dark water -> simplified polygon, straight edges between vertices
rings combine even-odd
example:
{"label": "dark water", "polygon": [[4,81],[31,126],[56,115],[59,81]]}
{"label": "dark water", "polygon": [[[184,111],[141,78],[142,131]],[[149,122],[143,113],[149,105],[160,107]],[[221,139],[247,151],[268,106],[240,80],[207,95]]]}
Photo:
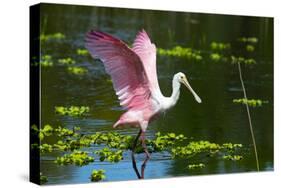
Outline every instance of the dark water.
{"label": "dark water", "polygon": [[[168,48],[178,45],[199,49],[206,53],[210,51],[209,45],[213,41],[236,43],[238,37],[257,37],[259,41],[254,52],[248,53],[239,45],[232,46],[231,53],[247,57],[252,57],[257,61],[256,65],[242,66],[243,75],[247,92],[249,98],[267,100],[268,104],[250,109],[259,153],[260,167],[262,171],[273,170],[273,19],[269,18],[247,17],[218,15],[119,9],[100,8],[80,6],[43,5],[41,11],[41,33],[49,34],[59,32],[66,34],[66,39],[60,42],[48,42],[42,46],[41,53],[53,55],[53,59],[71,57],[81,66],[86,67],[90,72],[84,76],[69,75],[64,66],[56,66],[42,70],[42,124],[60,125],[70,128],[74,126],[80,126],[83,132],[91,133],[102,131],[112,130],[112,125],[122,112],[112,87],[101,63],[90,58],[76,55],[76,48],[84,48],[84,34],[91,29],[95,28],[112,34],[131,44],[137,32],[144,27],[157,47]],[[244,159],[237,162],[223,160],[215,158],[204,158],[205,168],[191,171],[185,168],[187,162],[183,160],[171,160],[166,153],[153,153],[146,169],[146,178],[154,178],[197,175],[202,174],[217,174],[256,171],[256,167],[249,127],[245,107],[241,105],[232,103],[233,98],[243,98],[237,66],[229,63],[212,63],[209,58],[204,58],[202,62],[181,58],[157,56],[157,69],[160,86],[164,95],[170,96],[172,78],[174,74],[180,71],[185,73],[194,89],[202,99],[202,104],[197,103],[189,92],[183,88],[177,105],[165,115],[150,125],[147,134],[151,138],[157,131],[181,133],[195,140],[207,140],[218,143],[230,142],[244,144]],[[89,176],[92,170],[101,168],[106,170],[106,181],[136,179],[131,163],[130,154],[125,152],[124,160],[116,164],[104,162],[95,162],[83,167],[70,166],[58,166],[53,161],[59,153],[43,154],[41,160],[41,172],[48,177],[48,184],[89,182]],[[54,106],[69,106],[72,105],[86,105],[91,107],[91,114],[83,118],[64,117],[54,114]],[[137,129],[116,129],[123,134],[136,135]],[[141,154],[137,156],[137,161],[142,161],[145,157]]]}

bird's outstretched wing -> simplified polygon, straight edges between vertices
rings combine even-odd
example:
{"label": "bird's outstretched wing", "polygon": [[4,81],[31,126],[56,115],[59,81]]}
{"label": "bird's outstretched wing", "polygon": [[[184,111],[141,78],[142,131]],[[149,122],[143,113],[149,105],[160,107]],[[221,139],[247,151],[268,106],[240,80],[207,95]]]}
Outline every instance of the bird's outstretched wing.
{"label": "bird's outstretched wing", "polygon": [[143,30],[139,32],[133,44],[133,48],[132,49],[140,58],[144,68],[149,81],[149,86],[152,92],[156,91],[156,92],[160,91],[159,85],[158,82],[156,66],[156,48],[155,44],[151,43],[150,39],[148,35],[144,29]]}
{"label": "bird's outstretched wing", "polygon": [[151,94],[149,88],[148,79],[144,70],[143,65],[139,56],[133,51],[123,42],[121,40],[117,39],[112,36],[102,32],[98,31],[91,31],[86,34],[86,47],[94,58],[99,58],[103,63],[105,67],[106,72],[111,76],[116,94],[120,101],[120,105],[128,109],[135,108],[133,109],[144,108],[148,104],[149,98]]}

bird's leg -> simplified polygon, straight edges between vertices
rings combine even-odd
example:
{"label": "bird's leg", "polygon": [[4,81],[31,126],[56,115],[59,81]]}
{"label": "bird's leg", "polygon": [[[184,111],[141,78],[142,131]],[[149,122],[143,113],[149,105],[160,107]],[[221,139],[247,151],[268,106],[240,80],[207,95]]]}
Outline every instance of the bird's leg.
{"label": "bird's leg", "polygon": [[141,179],[144,179],[144,172],[146,165],[147,162],[150,158],[150,154],[147,149],[147,147],[145,141],[145,132],[142,132],[141,134],[141,138],[142,146],[146,155],[146,158],[143,163],[141,167]]}
{"label": "bird's leg", "polygon": [[134,141],[132,148],[132,154],[131,152],[132,160],[133,167],[138,178],[141,179],[140,173],[139,172],[137,168],[134,154],[136,146],[137,146],[138,140],[142,132],[141,128],[140,130]]}

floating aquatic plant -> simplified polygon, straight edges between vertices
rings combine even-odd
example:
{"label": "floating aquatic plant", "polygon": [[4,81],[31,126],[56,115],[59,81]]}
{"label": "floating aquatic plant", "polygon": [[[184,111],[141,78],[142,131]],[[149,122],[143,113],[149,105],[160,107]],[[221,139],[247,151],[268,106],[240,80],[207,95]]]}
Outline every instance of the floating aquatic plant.
{"label": "floating aquatic plant", "polygon": [[69,57],[65,58],[58,59],[58,61],[59,63],[65,65],[72,65],[76,63],[76,61]]}
{"label": "floating aquatic plant", "polygon": [[46,183],[47,181],[48,183],[48,179],[46,175],[45,177],[41,171],[40,173],[40,183],[41,185]]}
{"label": "floating aquatic plant", "polygon": [[243,38],[238,38],[239,43],[240,42],[251,43],[257,43],[258,41],[259,40],[255,37],[251,37],[245,38],[247,37],[241,37]]}
{"label": "floating aquatic plant", "polygon": [[268,103],[268,101],[263,101],[259,99],[249,99],[241,98],[239,99],[233,99],[233,103],[236,103],[247,104],[252,107],[259,107],[263,105],[261,104]]}
{"label": "floating aquatic plant", "polygon": [[183,134],[177,135],[174,133],[168,133],[162,136],[160,132],[158,132],[154,135],[157,137],[153,140],[147,141],[151,144],[148,145],[152,145],[154,151],[162,151],[168,148],[169,147],[173,146],[178,143],[183,141],[183,140],[187,139]]}
{"label": "floating aquatic plant", "polygon": [[193,170],[194,169],[198,169],[206,167],[205,166],[205,164],[201,163],[197,164],[190,164],[186,167],[189,169]]}
{"label": "floating aquatic plant", "polygon": [[188,144],[189,145],[183,146],[179,146],[171,149],[172,156],[173,158],[177,157],[184,158],[188,158],[192,157],[197,154],[202,153],[207,153],[211,156],[220,152],[225,153],[234,153],[234,151],[238,148],[243,146],[240,144],[225,143],[221,145],[220,144],[212,143],[208,141],[193,141]]}
{"label": "floating aquatic plant", "polygon": [[237,144],[229,143],[225,143],[223,144],[222,145],[223,149],[224,148],[232,151],[237,148],[241,148],[244,146],[241,144]]}
{"label": "floating aquatic plant", "polygon": [[84,151],[78,151],[76,150],[70,154],[65,154],[65,155],[61,157],[57,157],[57,160],[56,158],[55,163],[60,164],[58,165],[63,165],[74,164],[78,166],[81,166],[86,165],[92,162],[94,162],[94,157],[88,155],[88,153]]}
{"label": "floating aquatic plant", "polygon": [[43,143],[45,144],[41,144],[39,147],[40,153],[44,153],[48,152],[49,153],[53,151],[53,146],[49,144]]}
{"label": "floating aquatic plant", "polygon": [[120,134],[115,132],[111,132],[105,133],[98,132],[96,133],[91,135],[92,142],[99,145],[102,144],[104,144],[111,148],[121,149],[123,150],[127,150],[131,148],[132,140],[133,142],[133,137],[128,135],[120,135]]}
{"label": "floating aquatic plant", "polygon": [[89,112],[90,110],[91,109],[87,106],[74,106],[66,107],[60,106],[56,106],[55,108],[55,112],[60,115],[77,116],[79,116],[84,115],[84,114]]}
{"label": "floating aquatic plant", "polygon": [[31,148],[34,149],[38,149],[40,152],[40,154],[46,153],[48,152],[49,153],[53,151],[53,145],[44,143],[44,144],[33,143],[32,145],[31,143]]}
{"label": "floating aquatic plant", "polygon": [[67,67],[68,72],[72,74],[79,75],[83,75],[89,71],[86,69],[86,68],[74,66],[71,66]]}
{"label": "floating aquatic plant", "polygon": [[53,129],[48,123],[47,125],[45,125],[43,129],[38,129],[36,126],[36,129],[34,125],[33,128],[33,130],[36,130],[38,132],[40,141],[41,141],[43,140],[45,136],[51,136]]}
{"label": "floating aquatic plant", "polygon": [[100,181],[106,178],[105,174],[105,170],[101,169],[99,170],[93,170],[90,177],[91,181],[95,181],[94,182]]}
{"label": "floating aquatic plant", "polygon": [[[134,137],[129,135],[125,135],[115,132],[97,132],[93,134],[80,134],[80,127],[74,127],[70,129],[59,126],[55,129],[50,125],[46,125],[43,129],[39,129],[35,125],[31,127],[36,132],[42,132],[43,134],[52,135],[58,139],[57,143],[53,144],[46,143],[34,144],[32,147],[39,148],[41,153],[57,151],[64,152],[68,152],[62,156],[57,157],[54,162],[60,165],[67,165],[72,164],[80,166],[86,165],[94,161],[94,157],[89,155],[89,153],[80,149],[96,146],[98,145],[102,148],[93,152],[97,156],[98,155],[100,162],[107,161],[114,163],[116,163],[123,160],[123,152],[131,150]],[[209,157],[219,153],[224,156],[239,156],[235,153],[237,149],[243,146],[240,144],[234,144],[230,143],[218,144],[207,141],[195,141],[189,142],[186,146],[182,146],[187,138],[182,134],[168,133],[162,134],[158,131],[153,139],[145,139],[149,152],[160,152],[164,151],[170,154],[171,158],[177,157],[187,159],[203,153],[207,154]],[[194,164],[187,167],[190,169],[202,168],[205,166],[201,164]],[[136,153],[144,153],[143,149],[139,140],[136,150]],[[234,157],[230,160],[236,161],[237,157]]]}
{"label": "floating aquatic plant", "polygon": [[157,51],[159,55],[172,56],[180,57],[184,57],[189,59],[193,59],[197,61],[201,61],[202,59],[201,52],[197,50],[193,50],[192,48],[186,48],[179,46],[175,46],[174,48],[170,49],[166,49],[158,48]]}
{"label": "floating aquatic plant", "polygon": [[223,50],[230,49],[231,46],[230,43],[226,43],[216,42],[212,42],[210,45],[211,49],[214,50]]}
{"label": "floating aquatic plant", "polygon": [[59,32],[52,34],[46,34],[48,35],[42,34],[40,36],[40,41],[44,42],[45,41],[54,40],[58,40],[65,39],[65,35]]}
{"label": "floating aquatic plant", "polygon": [[234,64],[240,63],[249,64],[256,64],[256,61],[255,60],[251,58],[247,59],[243,57],[239,57],[231,56],[231,63]]}
{"label": "floating aquatic plant", "polygon": [[211,55],[210,53],[210,59],[214,61],[215,62],[219,62],[221,60],[222,56],[220,54],[216,53],[212,53]]}
{"label": "floating aquatic plant", "polygon": [[95,154],[99,155],[100,159],[100,161],[104,161],[106,160],[110,162],[114,162],[114,163],[118,162],[123,159],[123,151],[121,150],[112,150],[106,147],[100,150],[95,151]]}
{"label": "floating aquatic plant", "polygon": [[87,49],[77,49],[76,53],[79,55],[84,56],[89,55],[89,53]]}
{"label": "floating aquatic plant", "polygon": [[252,45],[248,44],[247,46],[246,44],[246,51],[251,52],[253,52],[255,49],[256,48]]}
{"label": "floating aquatic plant", "polygon": [[236,161],[242,160],[244,158],[240,155],[227,155],[223,156],[223,159],[229,160]]}
{"label": "floating aquatic plant", "polygon": [[70,145],[61,140],[59,140],[56,144],[52,145],[55,146],[53,147],[59,150],[60,151],[66,151],[71,150],[71,149]]}
{"label": "floating aquatic plant", "polygon": [[222,147],[218,144],[209,142],[210,141],[196,141],[198,142],[192,141],[194,142],[190,142],[187,146],[179,146],[171,149],[172,155],[174,157],[178,157],[187,158],[196,154],[199,153],[205,152],[212,153],[212,154],[218,152],[221,148]]}
{"label": "floating aquatic plant", "polygon": [[33,66],[37,66],[40,65],[42,67],[52,67],[54,63],[53,64],[52,56],[48,55],[43,55],[42,57],[41,55],[41,59],[38,64],[38,62],[36,62],[32,63]]}
{"label": "floating aquatic plant", "polygon": [[74,136],[75,132],[80,130],[80,128],[78,127],[73,127],[73,128],[72,130],[65,128],[64,128],[60,126],[59,127],[55,129],[55,131],[58,137]]}

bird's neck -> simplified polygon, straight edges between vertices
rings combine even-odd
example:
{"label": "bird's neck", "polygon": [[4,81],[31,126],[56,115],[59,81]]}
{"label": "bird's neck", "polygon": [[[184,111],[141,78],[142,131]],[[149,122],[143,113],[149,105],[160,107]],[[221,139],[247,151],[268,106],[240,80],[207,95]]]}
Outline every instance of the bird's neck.
{"label": "bird's neck", "polygon": [[175,79],[173,79],[172,86],[173,88],[171,97],[169,97],[169,105],[168,103],[169,108],[173,107],[177,102],[179,98],[180,94],[180,88],[181,84]]}

